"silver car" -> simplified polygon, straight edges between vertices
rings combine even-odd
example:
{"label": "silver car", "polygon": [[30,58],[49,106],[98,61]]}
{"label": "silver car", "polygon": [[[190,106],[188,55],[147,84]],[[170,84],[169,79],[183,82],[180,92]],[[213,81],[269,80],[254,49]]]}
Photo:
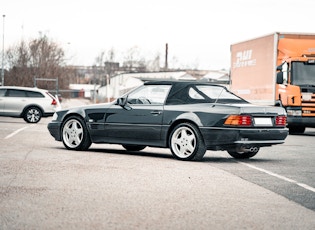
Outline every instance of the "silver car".
{"label": "silver car", "polygon": [[25,121],[29,123],[35,123],[39,122],[42,117],[52,116],[58,107],[58,102],[55,97],[46,90],[35,88],[22,87],[8,86],[0,86],[0,116],[19,117],[24,118]]}

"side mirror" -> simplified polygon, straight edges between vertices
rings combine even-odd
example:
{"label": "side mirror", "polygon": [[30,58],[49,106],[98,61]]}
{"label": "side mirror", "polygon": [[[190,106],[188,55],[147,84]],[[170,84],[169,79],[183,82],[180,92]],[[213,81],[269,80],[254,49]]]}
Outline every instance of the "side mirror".
{"label": "side mirror", "polygon": [[126,104],[126,100],[127,102],[126,98],[118,98],[116,101],[115,105],[118,105],[124,107]]}
{"label": "side mirror", "polygon": [[279,84],[283,84],[284,80],[283,76],[283,72],[278,72],[277,75],[276,83]]}
{"label": "side mirror", "polygon": [[127,110],[131,110],[131,108],[127,103],[127,98],[118,98],[116,101],[115,105],[118,105]]}

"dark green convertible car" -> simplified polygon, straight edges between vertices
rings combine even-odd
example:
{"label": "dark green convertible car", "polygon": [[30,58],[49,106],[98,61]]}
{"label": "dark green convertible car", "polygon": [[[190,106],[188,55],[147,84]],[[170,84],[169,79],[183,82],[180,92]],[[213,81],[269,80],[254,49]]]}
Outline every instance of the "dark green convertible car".
{"label": "dark green convertible car", "polygon": [[176,159],[183,160],[201,160],[207,150],[225,150],[232,156],[236,158],[250,158],[257,154],[260,148],[283,143],[288,134],[286,126],[286,112],[282,107],[253,105],[230,92],[225,87],[208,83],[195,81],[155,81],[147,82],[111,103],[99,104],[61,110],[55,113],[52,120],[48,125],[48,130],[57,141],[62,141],[65,147],[70,150],[86,150],[94,143],[104,143],[119,144],[129,151],[140,151],[147,146],[169,148]]}

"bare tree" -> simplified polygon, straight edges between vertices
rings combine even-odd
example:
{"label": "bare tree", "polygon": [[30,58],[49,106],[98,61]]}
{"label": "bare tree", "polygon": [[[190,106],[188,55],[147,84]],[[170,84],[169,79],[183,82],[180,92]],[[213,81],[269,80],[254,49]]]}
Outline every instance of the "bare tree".
{"label": "bare tree", "polygon": [[103,66],[104,62],[105,55],[105,51],[101,51],[99,55],[95,58],[95,66]]}
{"label": "bare tree", "polygon": [[119,63],[115,62],[115,59],[116,53],[113,47],[110,50],[106,51],[101,51],[99,55],[96,57],[95,62],[96,63],[94,67],[94,75],[97,79],[95,80],[100,84],[105,86],[108,82],[109,78],[113,76],[115,72],[119,69]]}
{"label": "bare tree", "polygon": [[161,67],[160,66],[160,53],[156,53],[155,57],[154,59],[150,61],[151,60],[147,61],[147,62],[146,66],[147,70],[152,71],[156,71],[154,72],[160,71]]}
{"label": "bare tree", "polygon": [[11,47],[7,50],[6,55],[9,70],[5,79],[5,85],[34,86],[34,78],[47,79],[42,81],[38,82],[37,86],[41,88],[55,89],[56,83],[48,80],[49,79],[58,79],[59,87],[64,88],[68,88],[69,79],[67,81],[67,76],[71,70],[66,68],[64,60],[65,56],[63,49],[58,46],[55,42],[49,40],[47,36],[44,35],[39,37],[38,39],[34,39],[27,43],[22,40],[20,44]]}
{"label": "bare tree", "polygon": [[138,47],[136,46],[134,46],[129,49],[125,55],[124,60],[125,58],[123,65],[125,68],[131,72],[135,66],[135,65],[139,65],[135,63],[139,63],[140,57],[140,51]]}
{"label": "bare tree", "polygon": [[98,66],[104,66],[104,63],[107,62],[113,62],[115,61],[116,53],[114,49],[115,48],[112,48],[106,52],[105,50],[101,51],[99,55],[95,58],[95,65]]}

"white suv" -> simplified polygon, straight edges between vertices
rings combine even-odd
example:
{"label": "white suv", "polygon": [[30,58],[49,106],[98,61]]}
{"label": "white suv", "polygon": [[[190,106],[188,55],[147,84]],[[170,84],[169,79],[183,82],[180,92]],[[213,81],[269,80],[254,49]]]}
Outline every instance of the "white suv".
{"label": "white suv", "polygon": [[41,117],[45,117],[52,116],[59,106],[58,102],[54,96],[53,96],[46,90],[35,88],[22,87],[8,86],[0,86],[0,116],[21,117],[28,123],[36,123],[40,121]]}

